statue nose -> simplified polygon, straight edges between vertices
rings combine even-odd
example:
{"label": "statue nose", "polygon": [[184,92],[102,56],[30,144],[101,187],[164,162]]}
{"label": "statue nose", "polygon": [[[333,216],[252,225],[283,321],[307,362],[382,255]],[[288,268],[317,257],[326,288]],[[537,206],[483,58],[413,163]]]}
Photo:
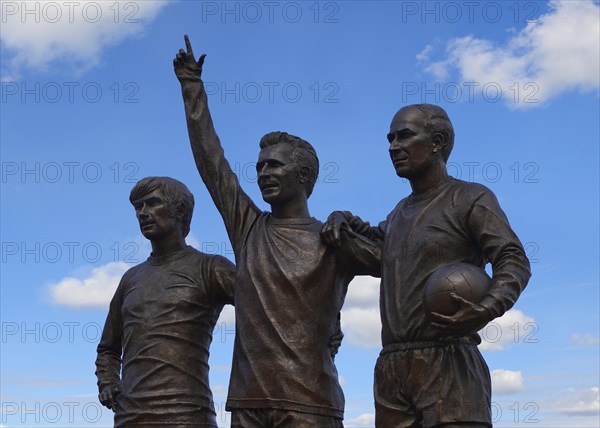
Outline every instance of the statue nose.
{"label": "statue nose", "polygon": [[267,165],[263,165],[259,170],[258,173],[259,177],[264,176],[268,176],[269,174],[268,166]]}
{"label": "statue nose", "polygon": [[402,146],[394,141],[390,146],[389,151],[391,153],[396,153],[402,151]]}

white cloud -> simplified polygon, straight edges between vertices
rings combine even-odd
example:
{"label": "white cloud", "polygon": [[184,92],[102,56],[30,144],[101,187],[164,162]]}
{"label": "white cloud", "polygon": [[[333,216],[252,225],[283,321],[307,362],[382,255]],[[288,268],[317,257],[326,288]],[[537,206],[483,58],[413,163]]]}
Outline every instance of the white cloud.
{"label": "white cloud", "polygon": [[364,413],[353,419],[348,420],[343,423],[346,428],[361,427],[373,427],[375,423],[375,415],[370,413]]}
{"label": "white cloud", "polygon": [[234,307],[230,305],[226,305],[223,309],[217,322],[217,325],[221,327],[224,325],[226,326],[227,330],[233,330],[235,322],[235,311]]}
{"label": "white cloud", "polygon": [[494,395],[508,395],[523,391],[523,377],[521,371],[514,371],[498,369],[491,372],[492,390]]}
{"label": "white cloud", "polygon": [[[509,106],[520,108],[534,107],[542,104],[564,92],[576,90],[584,92],[598,90],[600,83],[598,77],[600,73],[600,22],[598,18],[600,6],[591,0],[577,1],[562,1],[554,0],[549,2],[550,11],[531,22],[502,45],[470,35],[453,39],[447,43],[445,59],[427,64],[426,70],[441,80],[447,80],[453,69],[458,71],[463,82],[476,82],[480,91],[485,84],[497,84],[501,88],[503,97]],[[417,57],[420,62],[429,57],[431,49],[428,45]]]}
{"label": "white cloud", "polygon": [[342,329],[345,335],[345,341],[351,344],[362,347],[373,347],[377,348],[381,347],[381,324],[379,310],[378,308],[369,309],[351,308],[342,311]]}
{"label": "white cloud", "polygon": [[120,43],[127,38],[141,34],[147,25],[168,2],[163,0],[134,2],[121,0],[106,2],[83,1],[71,2],[42,1],[28,2],[5,1],[0,2],[2,20],[1,45],[8,58],[2,70],[3,80],[14,79],[24,69],[39,70],[46,71],[58,61],[64,61],[72,66],[76,73],[82,73],[97,65],[100,61],[102,52],[106,47]]}
{"label": "white cloud", "polygon": [[513,309],[506,312],[503,316],[492,321],[483,329],[479,333],[482,338],[482,342],[479,346],[480,351],[502,351],[512,344],[521,343],[537,343],[538,339],[537,335],[539,328],[537,324],[533,318],[526,315],[520,310]]}
{"label": "white cloud", "polygon": [[342,329],[345,335],[344,341],[351,344],[362,347],[381,347],[381,325],[379,307],[379,279],[365,276],[358,276],[350,283],[348,292],[341,317],[342,325]]}
{"label": "white cloud", "polygon": [[425,46],[425,47],[416,57],[418,64],[423,63],[428,61],[432,52],[433,52],[433,46],[429,44]]}
{"label": "white cloud", "polygon": [[600,389],[597,387],[590,387],[592,388],[580,389],[578,390],[571,388],[565,391],[559,402],[556,403],[556,408],[558,412],[571,416],[590,416],[597,415],[600,411]]}
{"label": "white cloud", "polygon": [[349,285],[349,287],[345,302],[345,307],[352,308],[369,308],[378,307],[379,303],[379,291],[380,279],[367,276],[356,276]]}
{"label": "white cloud", "polygon": [[131,266],[121,261],[116,262],[111,262],[105,265],[93,269],[91,273],[87,278],[81,279],[73,277],[65,277],[57,283],[50,286],[50,290],[52,298],[55,303],[73,307],[99,307],[106,308],[112,298],[120,280],[123,275]]}
{"label": "white cloud", "polygon": [[597,336],[593,336],[587,333],[581,334],[575,333],[571,335],[570,340],[571,344],[576,346],[589,347],[598,347],[600,344],[600,338]]}

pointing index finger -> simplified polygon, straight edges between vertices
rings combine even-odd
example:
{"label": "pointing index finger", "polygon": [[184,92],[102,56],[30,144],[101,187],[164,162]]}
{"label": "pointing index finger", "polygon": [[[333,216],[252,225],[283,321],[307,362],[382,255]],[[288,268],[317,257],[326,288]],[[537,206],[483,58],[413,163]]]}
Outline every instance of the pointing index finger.
{"label": "pointing index finger", "polygon": [[193,54],[193,52],[190,40],[189,39],[188,35],[184,35],[184,38],[187,51],[188,54]]}
{"label": "pointing index finger", "polygon": [[333,239],[336,244],[340,242],[340,228],[335,225],[333,227]]}

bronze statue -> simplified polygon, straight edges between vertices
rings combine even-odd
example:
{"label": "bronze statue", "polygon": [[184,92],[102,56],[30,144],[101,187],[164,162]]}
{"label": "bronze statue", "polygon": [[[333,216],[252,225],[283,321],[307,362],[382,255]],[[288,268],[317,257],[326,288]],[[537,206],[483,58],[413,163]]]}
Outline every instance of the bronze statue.
{"label": "bronze statue", "polygon": [[303,139],[283,132],[272,132],[262,137],[257,165],[258,182],[263,198],[271,207],[271,212],[261,211],[243,190],[225,157],[218,137],[214,129],[201,76],[204,54],[196,62],[188,37],[184,36],[187,52],[181,49],[174,60],[175,73],[181,83],[190,140],[198,171],[223,219],[235,254],[237,269],[234,297],[236,302],[236,333],[227,408],[232,411],[232,427],[256,428],[303,427],[312,428],[342,427],[344,400],[333,358],[340,338],[339,316],[349,282],[356,274],[378,274],[378,247],[364,238],[343,232],[340,239],[345,243],[341,250],[325,245],[320,236],[322,223],[310,216],[307,202],[317,178],[319,164],[315,149]]}
{"label": "bronze statue", "polygon": [[[329,218],[323,230],[323,237],[333,245],[340,245],[340,228],[350,228],[355,232],[383,243],[380,303],[383,347],[375,369],[375,390],[376,424],[377,428],[420,427],[491,427],[491,384],[489,370],[477,347],[481,340],[477,332],[493,319],[502,315],[512,307],[529,280],[530,266],[522,245],[512,229],[494,194],[484,186],[448,177],[446,166],[454,141],[453,127],[445,111],[436,105],[420,104],[401,108],[393,118],[388,136],[390,156],[397,174],[409,180],[413,193],[401,200],[385,221],[374,228],[348,212],[334,212]],[[473,303],[452,292],[451,296],[460,308],[454,315],[431,314],[428,318],[423,306],[423,291],[428,278],[442,267],[451,264],[466,263],[483,268],[488,261],[492,264],[493,273],[491,288],[480,303]]]}
{"label": "bronze statue", "polygon": [[152,253],[146,261],[128,270],[123,276],[112,300],[97,352],[96,363],[100,402],[115,412],[115,426],[156,426],[217,428],[215,412],[209,383],[209,349],[215,324],[224,305],[232,302],[235,266],[222,256],[204,254],[185,244],[185,238],[189,231],[195,199],[183,183],[168,177],[148,177],[139,181],[131,191],[130,200],[135,210],[142,234],[151,241]]}

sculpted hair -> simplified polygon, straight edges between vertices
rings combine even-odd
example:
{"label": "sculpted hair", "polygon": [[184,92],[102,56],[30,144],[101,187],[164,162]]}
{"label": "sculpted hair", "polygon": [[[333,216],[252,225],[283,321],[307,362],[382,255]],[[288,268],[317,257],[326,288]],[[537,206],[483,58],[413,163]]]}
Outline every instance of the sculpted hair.
{"label": "sculpted hair", "polygon": [[129,199],[131,203],[136,200],[141,198],[157,189],[161,190],[164,196],[170,216],[174,217],[181,221],[183,236],[187,236],[190,230],[190,225],[192,217],[194,205],[194,197],[187,187],[181,182],[169,177],[147,177],[140,180],[131,191]]}
{"label": "sculpted hair", "polygon": [[424,126],[426,131],[432,133],[441,133],[445,138],[446,143],[441,152],[446,163],[454,146],[454,130],[451,122],[445,110],[437,105],[429,104],[415,104],[405,107],[408,108],[415,108],[419,110],[424,114],[425,120]]}
{"label": "sculpted hair", "polygon": [[307,198],[311,195],[318,176],[319,166],[319,161],[315,149],[310,143],[299,137],[283,132],[277,131],[266,134],[262,137],[259,144],[261,149],[278,144],[288,144],[293,147],[292,158],[293,162],[300,168],[305,168],[308,172],[308,181],[306,182]]}

